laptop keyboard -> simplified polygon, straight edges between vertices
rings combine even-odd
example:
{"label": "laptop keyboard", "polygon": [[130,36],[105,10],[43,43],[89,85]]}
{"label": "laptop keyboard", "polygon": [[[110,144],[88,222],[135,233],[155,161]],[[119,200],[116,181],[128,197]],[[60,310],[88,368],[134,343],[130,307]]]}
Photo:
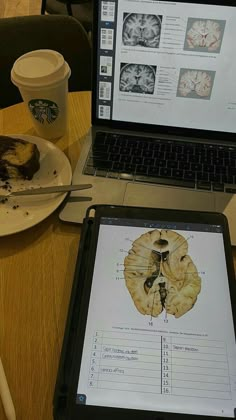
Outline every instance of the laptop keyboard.
{"label": "laptop keyboard", "polygon": [[184,187],[210,191],[215,191],[232,193],[236,193],[236,147],[230,146],[221,146],[213,144],[189,143],[178,141],[148,138],[144,141],[139,137],[120,134],[113,134],[98,132],[96,138],[90,151],[83,173],[89,175],[120,179],[137,182],[143,182]]}

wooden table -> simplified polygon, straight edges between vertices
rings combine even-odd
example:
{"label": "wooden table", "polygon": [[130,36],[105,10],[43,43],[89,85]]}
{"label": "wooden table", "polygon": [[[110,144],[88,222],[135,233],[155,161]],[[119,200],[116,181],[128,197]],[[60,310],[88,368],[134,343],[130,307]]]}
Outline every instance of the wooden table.
{"label": "wooden table", "polygon": [[[26,231],[6,237],[0,238],[0,353],[16,410],[17,420],[52,420],[52,400],[65,324],[80,236],[80,226],[61,223],[58,216],[60,208],[44,221]],[[80,150],[80,138],[85,135],[90,126],[90,94],[86,92],[69,94],[69,127],[68,134],[54,143],[62,149],[70,159],[73,167]],[[7,134],[19,133],[24,134],[36,135],[33,129],[24,104],[18,104],[0,111],[0,134]],[[0,401],[0,420],[4,419],[4,413]]]}
{"label": "wooden table", "polygon": [[[6,237],[0,239],[0,352],[16,409],[17,420],[52,420],[52,401],[65,324],[80,236],[80,226],[61,223],[58,217],[60,208],[44,221],[29,230]],[[66,154],[70,159],[73,169],[80,150],[80,138],[86,133],[90,126],[90,96],[88,92],[69,94],[69,113],[70,117],[68,134],[55,142]],[[19,104],[0,111],[0,134],[6,134],[17,133],[35,135],[24,104]],[[0,403],[0,420],[4,419],[3,410]],[[233,249],[234,259],[236,264],[236,249]]]}

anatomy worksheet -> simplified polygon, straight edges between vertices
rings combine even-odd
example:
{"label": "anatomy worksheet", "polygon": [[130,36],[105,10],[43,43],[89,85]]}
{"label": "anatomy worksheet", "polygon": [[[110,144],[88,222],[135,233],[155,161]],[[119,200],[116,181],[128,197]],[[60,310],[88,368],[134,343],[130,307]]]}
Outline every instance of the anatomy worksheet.
{"label": "anatomy worksheet", "polygon": [[221,232],[159,228],[102,224],[100,228],[81,367],[78,389],[78,403],[158,411],[168,411],[198,414],[233,417],[236,394],[235,342],[222,234]]}

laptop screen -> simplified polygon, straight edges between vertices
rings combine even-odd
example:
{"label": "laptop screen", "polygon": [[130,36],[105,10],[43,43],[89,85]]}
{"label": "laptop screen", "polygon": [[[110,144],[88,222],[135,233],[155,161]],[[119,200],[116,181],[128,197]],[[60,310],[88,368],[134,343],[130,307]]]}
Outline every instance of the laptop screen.
{"label": "laptop screen", "polygon": [[236,35],[236,7],[224,5],[203,4],[186,2],[146,0],[118,0],[108,1],[98,0],[98,8],[96,66],[96,86],[94,112],[96,119],[118,122],[140,123],[152,126],[163,126],[231,133],[236,133],[236,87],[235,83],[236,65],[235,43]]}

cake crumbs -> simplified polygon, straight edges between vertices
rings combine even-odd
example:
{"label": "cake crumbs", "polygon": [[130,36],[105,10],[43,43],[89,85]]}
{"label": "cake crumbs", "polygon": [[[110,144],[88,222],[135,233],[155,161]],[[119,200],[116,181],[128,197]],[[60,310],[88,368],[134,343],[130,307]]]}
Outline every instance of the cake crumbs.
{"label": "cake crumbs", "polygon": [[10,192],[12,188],[11,184],[7,181],[2,185],[1,184],[0,188],[6,190]]}
{"label": "cake crumbs", "polygon": [[12,207],[15,211],[15,209],[19,208],[19,205],[15,205]]}

